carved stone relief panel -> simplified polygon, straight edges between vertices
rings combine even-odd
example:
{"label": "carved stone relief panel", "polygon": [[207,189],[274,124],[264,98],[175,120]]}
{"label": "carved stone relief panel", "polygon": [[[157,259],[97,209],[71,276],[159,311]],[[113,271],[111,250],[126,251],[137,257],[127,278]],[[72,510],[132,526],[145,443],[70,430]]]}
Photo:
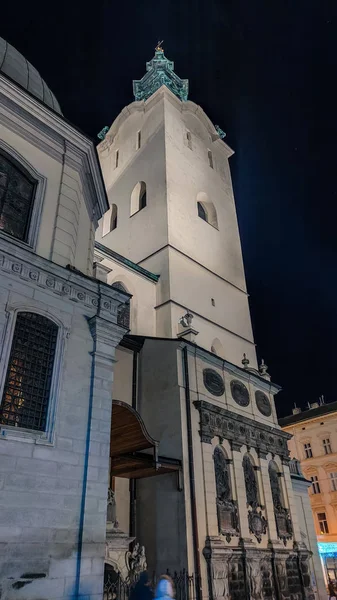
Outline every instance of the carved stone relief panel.
{"label": "carved stone relief panel", "polygon": [[223,379],[219,373],[212,369],[208,368],[203,370],[203,379],[205,387],[211,394],[218,397],[224,395],[225,387]]}
{"label": "carved stone relief panel", "polygon": [[239,534],[238,507],[237,502],[233,500],[231,491],[230,482],[229,466],[223,450],[218,446],[214,452],[214,462],[216,485],[217,499],[216,497],[218,523],[219,533],[225,536],[227,541],[229,542],[232,536],[240,535]]}
{"label": "carved stone relief panel", "polygon": [[232,441],[239,449],[243,444],[255,448],[260,452],[266,454],[270,452],[281,457],[285,460],[289,459],[289,453],[287,442],[290,438],[289,434],[277,428],[253,420],[248,417],[241,415],[227,409],[214,405],[209,402],[203,400],[194,402],[195,407],[199,410],[200,416],[200,428],[199,433],[203,442],[210,443],[215,436]]}
{"label": "carved stone relief panel", "polygon": [[250,401],[249,392],[247,388],[243,383],[238,380],[232,380],[230,384],[232,396],[236,403],[241,406],[243,407],[247,407],[249,405]]}

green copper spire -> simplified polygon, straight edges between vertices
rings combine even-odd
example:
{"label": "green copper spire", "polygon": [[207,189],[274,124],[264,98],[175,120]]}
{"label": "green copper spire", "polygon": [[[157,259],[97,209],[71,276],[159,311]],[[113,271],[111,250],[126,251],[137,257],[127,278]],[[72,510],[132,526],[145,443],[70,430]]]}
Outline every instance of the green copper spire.
{"label": "green copper spire", "polygon": [[146,73],[142,79],[133,81],[133,92],[136,100],[146,100],[158,89],[163,85],[164,85],[182,101],[187,101],[188,97],[188,79],[181,79],[174,73],[174,63],[165,57],[163,48],[161,46],[162,42],[158,42],[155,52],[154,58],[150,61],[146,63]]}

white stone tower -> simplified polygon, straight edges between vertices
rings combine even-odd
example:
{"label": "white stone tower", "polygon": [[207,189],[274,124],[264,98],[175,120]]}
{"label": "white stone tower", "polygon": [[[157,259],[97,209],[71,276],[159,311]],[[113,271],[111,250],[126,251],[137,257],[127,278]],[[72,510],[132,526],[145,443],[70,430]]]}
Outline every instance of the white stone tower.
{"label": "white stone tower", "polygon": [[193,328],[199,332],[196,343],[236,364],[240,364],[244,352],[248,356],[251,366],[256,368],[256,360],[237,220],[228,159],[234,153],[223,141],[224,133],[214,126],[201,108],[187,99],[188,82],[179,78],[173,71],[174,64],[166,58],[162,48],[157,46],[154,58],[146,66],[147,72],[141,81],[134,81],[135,101],[121,112],[98,147],[100,159],[111,208],[100,225],[96,239],[100,243],[147,269],[161,276],[156,286],[155,315],[155,335],[159,337],[176,337],[181,328],[179,321],[188,308],[194,316]]}

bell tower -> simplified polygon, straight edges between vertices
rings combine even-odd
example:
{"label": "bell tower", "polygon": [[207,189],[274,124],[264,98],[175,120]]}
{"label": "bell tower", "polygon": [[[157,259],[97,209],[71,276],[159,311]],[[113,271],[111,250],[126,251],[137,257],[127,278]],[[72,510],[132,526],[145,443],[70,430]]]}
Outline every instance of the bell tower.
{"label": "bell tower", "polygon": [[198,333],[195,343],[239,365],[244,353],[249,357],[251,366],[256,368],[256,356],[251,324],[239,233],[228,158],[234,153],[224,141],[225,134],[219,127],[214,126],[201,107],[188,99],[188,80],[180,78],[174,71],[174,63],[166,58],[162,46],[158,43],[153,59],[146,64],[146,73],[142,79],[133,81],[134,102],[123,109],[106,134],[98,150],[111,208],[99,226],[97,241],[141,266],[161,276],[157,284],[155,312],[157,337],[176,337],[182,331],[181,318],[188,312],[193,315],[193,328]]}

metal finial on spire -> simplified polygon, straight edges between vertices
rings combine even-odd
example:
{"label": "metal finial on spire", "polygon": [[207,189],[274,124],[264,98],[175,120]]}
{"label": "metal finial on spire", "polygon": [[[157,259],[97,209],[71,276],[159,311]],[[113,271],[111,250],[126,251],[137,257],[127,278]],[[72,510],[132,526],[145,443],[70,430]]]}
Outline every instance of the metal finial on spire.
{"label": "metal finial on spire", "polygon": [[162,44],[164,43],[164,40],[160,41],[159,42],[158,40],[157,45],[155,49],[156,52],[163,52]]}
{"label": "metal finial on spire", "polygon": [[247,368],[249,364],[250,361],[249,360],[246,356],[245,352],[243,355],[242,363],[245,369],[246,368]]}

